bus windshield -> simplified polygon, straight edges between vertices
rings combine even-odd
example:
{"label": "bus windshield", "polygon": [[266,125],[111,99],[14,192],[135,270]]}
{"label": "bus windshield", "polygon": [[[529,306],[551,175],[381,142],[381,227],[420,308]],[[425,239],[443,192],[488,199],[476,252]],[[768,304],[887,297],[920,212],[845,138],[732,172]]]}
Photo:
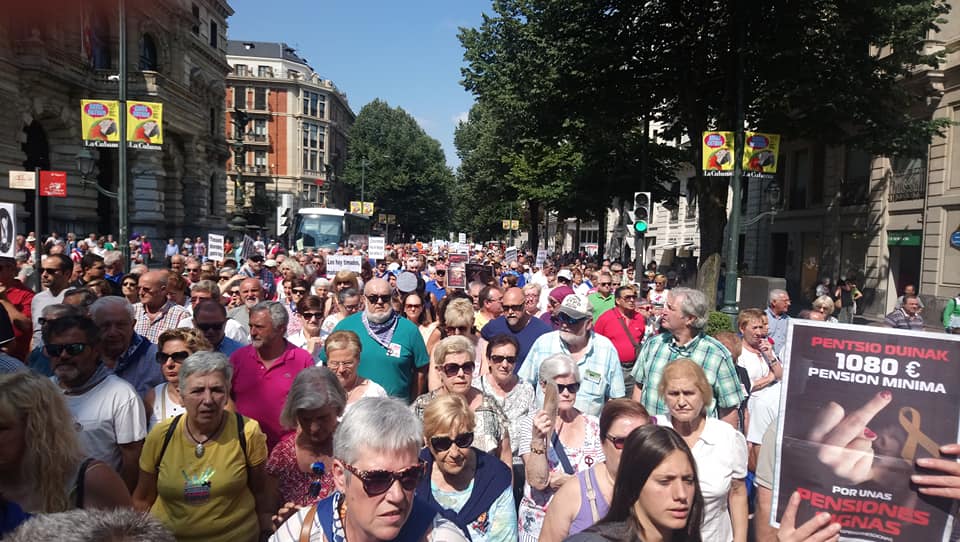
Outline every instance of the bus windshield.
{"label": "bus windshield", "polygon": [[303,248],[336,248],[343,236],[343,218],[339,216],[327,215],[301,215],[298,231],[298,240],[302,241]]}

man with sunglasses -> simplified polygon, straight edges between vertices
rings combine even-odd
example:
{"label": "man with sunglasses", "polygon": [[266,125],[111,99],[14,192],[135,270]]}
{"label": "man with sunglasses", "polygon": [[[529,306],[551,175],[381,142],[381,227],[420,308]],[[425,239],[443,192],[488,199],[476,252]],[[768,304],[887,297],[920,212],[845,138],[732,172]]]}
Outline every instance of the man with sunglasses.
{"label": "man with sunglasses", "polygon": [[435,307],[436,307],[446,294],[446,267],[438,265],[434,271],[432,280],[427,281],[425,287],[425,292],[430,298],[430,304]]}
{"label": "man with sunglasses", "polygon": [[405,405],[396,399],[372,397],[358,400],[339,425],[334,435],[334,458],[332,468],[336,491],[333,495],[308,508],[301,509],[277,529],[269,542],[321,541],[346,540],[356,542],[387,541],[430,541],[459,542],[468,540],[459,528],[440,514],[440,510],[415,493],[426,468],[418,456],[424,441],[421,422]]}
{"label": "man with sunglasses", "polygon": [[[490,321],[482,328],[480,333],[483,338],[488,341],[501,334],[509,334],[516,338],[519,345],[517,359],[521,362],[525,359],[535,341],[541,336],[552,331],[552,327],[538,318],[534,318],[525,311],[525,300],[524,291],[518,287],[513,287],[504,292],[502,300],[502,315]],[[521,364],[517,363],[514,367],[514,373],[519,371]]]}
{"label": "man with sunglasses", "polygon": [[53,382],[63,390],[66,403],[76,423],[79,438],[87,454],[110,465],[121,475],[130,491],[135,487],[139,471],[139,456],[147,431],[147,419],[141,398],[130,384],[114,374],[100,359],[101,353],[99,341],[100,331],[94,321],[86,316],[57,318],[43,326],[44,349],[51,362],[54,375]]}
{"label": "man with sunglasses", "polygon": [[44,257],[41,262],[41,271],[40,282],[44,290],[35,295],[31,303],[31,315],[33,322],[33,344],[35,348],[43,345],[41,330],[39,319],[44,308],[49,305],[62,303],[64,295],[68,289],[71,275],[73,270],[73,263],[70,258],[62,254],[55,254]]}
{"label": "man with sunglasses", "polygon": [[599,319],[600,315],[615,307],[615,297],[612,295],[613,283],[612,275],[608,272],[603,272],[599,274],[596,291],[588,296],[590,303],[593,308],[593,314],[592,318],[594,323]]}
{"label": "man with sunglasses", "polygon": [[90,306],[90,316],[101,330],[101,361],[117,375],[130,383],[141,397],[158,384],[164,381],[160,367],[156,362],[157,345],[148,340],[134,331],[134,314],[132,305],[124,298],[115,296],[108,296],[99,299]]}
{"label": "man with sunglasses", "polygon": [[616,304],[615,308],[602,314],[595,324],[594,329],[597,333],[610,339],[617,351],[623,373],[625,386],[625,392],[629,397],[632,393],[634,384],[631,374],[640,350],[641,345],[645,336],[646,324],[646,315],[637,309],[637,293],[633,286],[620,286],[615,291]]}
{"label": "man with sunglasses", "polygon": [[599,417],[603,404],[610,399],[625,396],[624,382],[617,351],[609,339],[594,332],[592,318],[593,310],[587,297],[579,294],[569,294],[557,309],[556,317],[560,329],[542,335],[535,341],[518,373],[520,378],[530,383],[537,390],[538,404],[543,403],[543,389],[539,385],[540,364],[551,355],[562,353],[567,354],[576,362],[581,379],[581,388],[577,394],[574,406],[583,413]]}
{"label": "man with sunglasses", "polygon": [[[401,316],[393,310],[391,288],[386,280],[373,278],[364,285],[365,310],[344,318],[333,331],[352,331],[359,337],[362,346],[359,376],[372,380],[384,388],[389,395],[409,402],[427,391],[427,372],[429,368],[429,357],[421,334],[416,324]],[[320,357],[325,361],[327,356],[324,352]]]}
{"label": "man with sunglasses", "polygon": [[222,304],[212,299],[199,300],[194,307],[192,322],[193,327],[199,330],[211,344],[216,351],[229,356],[244,346],[248,342],[241,342],[227,335],[226,328],[233,320],[227,318],[226,310]]}

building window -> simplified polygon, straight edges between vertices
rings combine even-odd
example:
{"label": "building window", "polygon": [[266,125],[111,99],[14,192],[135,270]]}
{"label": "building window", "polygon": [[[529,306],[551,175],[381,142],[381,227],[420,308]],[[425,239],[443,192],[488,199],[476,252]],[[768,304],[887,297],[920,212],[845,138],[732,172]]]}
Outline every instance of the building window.
{"label": "building window", "polygon": [[216,199],[218,195],[218,187],[217,176],[215,173],[211,175],[209,181],[208,207],[209,215],[216,216]]}
{"label": "building window", "polygon": [[321,152],[322,150],[323,133],[318,125],[313,123],[304,123],[303,128],[303,169],[311,171],[320,171],[322,164]]}
{"label": "building window", "polygon": [[864,150],[847,147],[844,168],[844,176],[841,180],[841,205],[854,205],[867,204],[869,197],[869,186],[871,177],[872,155]]}
{"label": "building window", "polygon": [[193,22],[192,26],[192,30],[193,34],[199,36],[200,32],[200,9],[196,4],[192,4],[191,10]]}
{"label": "building window", "polygon": [[265,78],[272,78],[273,76],[272,68],[269,66],[258,65],[258,77]]}
{"label": "building window", "polygon": [[301,72],[300,72],[296,70],[288,70],[287,73],[288,78],[295,79],[300,79],[301,77]]}
{"label": "building window", "polygon": [[248,107],[247,106],[246,88],[242,86],[235,86],[234,89],[234,108],[244,110]]}
{"label": "building window", "polygon": [[266,119],[254,119],[253,124],[253,134],[261,136],[265,136],[267,132],[267,123]]}
{"label": "building window", "polygon": [[891,169],[890,188],[888,200],[893,202],[920,199],[924,198],[927,181],[926,168],[927,156],[892,156],[891,161]]}
{"label": "building window", "polygon": [[307,203],[312,204],[317,204],[321,203],[321,194],[320,187],[314,182],[305,185],[305,188]]}
{"label": "building window", "polygon": [[262,87],[258,87],[254,89],[254,109],[262,111],[267,109],[267,89]]}
{"label": "building window", "polygon": [[325,113],[325,97],[317,93],[309,91],[303,91],[303,114],[309,116],[323,118]]}
{"label": "building window", "polygon": [[807,207],[807,191],[812,173],[812,163],[809,150],[805,149],[794,152],[791,164],[791,178],[789,196],[789,208],[793,210],[804,209]]}
{"label": "building window", "polygon": [[234,74],[238,76],[243,77],[248,76],[248,66],[244,64],[235,64],[233,68]]}
{"label": "building window", "polygon": [[217,23],[211,20],[209,26],[209,32],[210,30],[209,38],[209,42],[210,46],[214,48],[218,48],[218,27]]}
{"label": "building window", "polygon": [[140,41],[140,50],[139,69],[142,71],[158,71],[157,52],[157,48],[153,37],[149,34],[142,34]]}
{"label": "building window", "polygon": [[258,170],[265,170],[267,163],[267,155],[266,151],[254,151],[254,164]]}

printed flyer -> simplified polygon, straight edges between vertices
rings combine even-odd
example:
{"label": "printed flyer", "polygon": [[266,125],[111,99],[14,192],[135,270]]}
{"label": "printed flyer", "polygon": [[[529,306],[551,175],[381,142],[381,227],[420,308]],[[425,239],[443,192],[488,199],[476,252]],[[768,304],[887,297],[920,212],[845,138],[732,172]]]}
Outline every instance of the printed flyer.
{"label": "printed flyer", "polygon": [[467,254],[457,254],[448,254],[448,259],[449,265],[447,273],[447,286],[451,288],[465,289],[467,284],[466,277],[466,268]]}
{"label": "printed flyer", "polygon": [[915,466],[915,458],[939,456],[939,445],[960,441],[960,336],[854,325],[832,324],[794,319],[790,321],[782,386],[773,498],[772,522],[776,526],[793,491],[801,495],[798,525],[820,512],[830,512],[833,521],[842,524],[841,540],[881,542],[948,540],[956,507],[951,500],[920,495],[910,483],[910,475],[923,472]]}

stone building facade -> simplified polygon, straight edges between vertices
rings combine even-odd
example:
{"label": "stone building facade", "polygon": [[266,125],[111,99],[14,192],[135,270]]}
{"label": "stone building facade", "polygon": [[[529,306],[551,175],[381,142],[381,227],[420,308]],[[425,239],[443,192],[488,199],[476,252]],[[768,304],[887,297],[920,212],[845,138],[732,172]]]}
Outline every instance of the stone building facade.
{"label": "stone building facade", "polygon": [[[225,229],[224,166],[229,153],[223,131],[226,60],[226,20],[234,12],[226,0],[160,0],[156,2],[126,2],[127,100],[145,100],[163,103],[163,150],[128,150],[129,230],[157,237],[195,235]],[[0,176],[6,178],[8,170],[40,168],[67,172],[68,198],[40,198],[43,231],[118,233],[118,202],[81,186],[76,157],[81,148],[80,99],[117,100],[119,63],[119,17],[117,0],[37,2],[0,11],[0,99],[8,106],[0,109]],[[117,149],[90,149],[97,161],[96,178],[105,189],[116,192],[118,184]],[[33,230],[33,192],[8,189],[3,181],[0,200],[17,203],[20,226]]]}

